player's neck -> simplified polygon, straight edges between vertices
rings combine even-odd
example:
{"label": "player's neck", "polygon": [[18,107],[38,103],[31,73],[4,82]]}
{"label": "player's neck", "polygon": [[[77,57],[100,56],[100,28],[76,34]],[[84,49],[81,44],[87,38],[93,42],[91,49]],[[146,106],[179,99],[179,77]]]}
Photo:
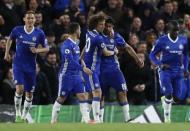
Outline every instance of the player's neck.
{"label": "player's neck", "polygon": [[25,24],[24,28],[26,32],[27,33],[31,33],[33,31],[34,27],[35,26],[26,26]]}
{"label": "player's neck", "polygon": [[77,36],[73,35],[68,36],[74,41],[76,42],[77,40]]}
{"label": "player's neck", "polygon": [[177,38],[177,36],[170,33],[169,34],[169,35],[172,40],[176,40]]}

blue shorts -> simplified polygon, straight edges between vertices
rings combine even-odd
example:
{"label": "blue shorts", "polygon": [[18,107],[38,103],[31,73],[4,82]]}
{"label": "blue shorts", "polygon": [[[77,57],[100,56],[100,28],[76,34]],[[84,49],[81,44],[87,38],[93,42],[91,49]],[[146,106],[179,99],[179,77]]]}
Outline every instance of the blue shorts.
{"label": "blue shorts", "polygon": [[36,80],[36,72],[35,70],[31,71],[33,70],[29,70],[27,71],[22,69],[18,67],[13,66],[13,73],[14,83],[17,85],[23,85],[24,87],[24,91],[27,92],[34,92]]}
{"label": "blue shorts", "polygon": [[59,85],[58,96],[68,96],[71,92],[75,94],[79,93],[83,93],[85,92],[85,88],[82,80],[80,75],[79,74],[77,75],[70,75],[64,74],[66,75],[59,74]]}
{"label": "blue shorts", "polygon": [[85,84],[85,91],[87,92],[91,92],[96,89],[100,89],[100,84],[99,77],[98,73],[94,72],[93,73],[92,75],[87,75],[87,74],[83,72],[83,76]]}
{"label": "blue shorts", "polygon": [[120,69],[115,69],[117,70],[112,70],[106,71],[106,70],[101,72],[100,75],[100,82],[103,96],[104,95],[105,95],[107,91],[108,91],[110,87],[114,88],[117,92],[123,91],[127,91],[127,87],[125,79],[123,75],[123,74]]}
{"label": "blue shorts", "polygon": [[161,89],[161,93],[166,96],[171,94],[176,97],[180,99],[180,97],[182,94],[182,92],[184,80],[183,72],[179,72],[165,71],[159,71],[159,80]]}

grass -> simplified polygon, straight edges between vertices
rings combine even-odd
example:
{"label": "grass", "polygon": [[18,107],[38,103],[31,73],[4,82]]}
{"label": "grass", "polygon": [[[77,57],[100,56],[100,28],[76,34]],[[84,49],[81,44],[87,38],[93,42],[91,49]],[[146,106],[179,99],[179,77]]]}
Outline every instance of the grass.
{"label": "grass", "polygon": [[17,124],[5,123],[1,123],[0,126],[0,131],[190,131],[190,123],[181,123],[163,124],[131,124],[117,123],[107,124],[109,123],[101,124],[89,124],[71,123],[60,123],[52,125],[53,124]]}

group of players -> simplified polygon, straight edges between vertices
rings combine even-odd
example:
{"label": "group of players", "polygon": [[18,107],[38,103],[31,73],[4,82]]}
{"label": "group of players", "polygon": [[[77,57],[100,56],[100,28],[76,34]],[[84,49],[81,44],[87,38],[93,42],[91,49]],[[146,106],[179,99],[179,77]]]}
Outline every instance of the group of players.
{"label": "group of players", "polygon": [[[126,49],[129,53],[136,61],[141,68],[145,64],[138,58],[135,52],[124,40],[122,36],[121,36],[113,30],[114,25],[114,21],[110,18],[106,19],[104,15],[94,15],[89,20],[88,31],[86,35],[86,44],[84,48],[80,58],[80,50],[77,42],[80,36],[80,28],[79,24],[75,23],[71,23],[68,30],[69,36],[67,40],[63,42],[60,49],[62,59],[61,63],[61,67],[59,75],[59,92],[57,100],[54,104],[52,114],[52,118],[51,122],[54,123],[57,121],[58,113],[67,96],[71,92],[75,92],[79,100],[80,110],[82,114],[83,122],[87,123],[91,120],[89,115],[91,106],[93,113],[94,121],[97,123],[103,122],[104,105],[103,104],[105,93],[110,86],[114,88],[118,94],[119,102],[123,109],[125,120],[126,122],[130,120],[129,111],[129,107],[126,93],[127,89],[125,80],[123,75],[120,69],[116,54],[118,53],[116,46],[119,46]],[[80,75],[80,71],[82,71],[82,75],[84,79],[84,85]]]}
{"label": "group of players", "polygon": [[[114,31],[114,21],[112,18],[101,15],[94,15],[89,19],[88,26],[88,30],[86,34],[86,44],[81,54],[79,49],[80,25],[77,23],[70,23],[68,30],[69,38],[62,43],[60,48],[61,60],[61,65],[58,77],[59,79],[59,89],[58,96],[53,106],[52,113],[51,123],[56,123],[61,106],[71,92],[75,93],[78,99],[83,122],[87,123],[91,122],[90,115],[90,111],[92,107],[94,122],[97,123],[102,123],[104,114],[104,96],[109,87],[113,87],[117,92],[119,103],[123,109],[124,117],[124,121],[126,122],[130,121],[129,108],[127,97],[127,86],[122,72],[121,72],[117,58],[118,51],[116,47],[124,48],[134,59],[141,69],[144,65],[142,60],[138,58],[132,47],[126,43],[123,37],[118,33]],[[34,12],[30,11],[25,13],[24,19],[25,25],[15,27],[12,31],[6,46],[5,60],[9,60],[9,52],[12,40],[16,40],[16,52],[14,57],[13,66],[14,81],[16,85],[15,100],[16,117],[15,122],[22,122],[26,120],[26,116],[32,104],[32,95],[35,86],[36,54],[42,52],[47,52],[49,49],[44,34],[42,30],[34,27],[35,19]],[[150,55],[150,58],[154,64],[158,66],[160,70],[160,80],[162,89],[165,96],[164,101],[164,110],[165,122],[170,122],[171,105],[173,96],[174,89],[180,88],[183,75],[183,71],[185,71],[185,75],[188,76],[188,62],[187,41],[185,37],[179,36],[177,33],[179,29],[177,23],[171,22],[170,31],[168,34],[158,39]],[[21,110],[22,95],[25,90],[25,100],[22,115]],[[159,60],[157,57],[158,53],[162,52]],[[37,47],[41,44],[42,48]]]}

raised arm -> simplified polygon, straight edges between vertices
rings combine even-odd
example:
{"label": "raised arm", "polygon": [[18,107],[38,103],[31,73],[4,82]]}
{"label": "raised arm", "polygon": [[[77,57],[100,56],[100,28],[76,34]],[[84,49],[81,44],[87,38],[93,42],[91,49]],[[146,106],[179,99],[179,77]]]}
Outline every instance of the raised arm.
{"label": "raised arm", "polygon": [[140,60],[133,48],[128,44],[126,42],[125,47],[125,49],[129,54],[132,58],[133,57],[136,62],[139,66],[140,67],[142,68],[144,66],[144,62]]}
{"label": "raised arm", "polygon": [[106,47],[103,49],[103,55],[106,56],[111,56],[115,54],[115,52],[113,51],[108,50]]}

